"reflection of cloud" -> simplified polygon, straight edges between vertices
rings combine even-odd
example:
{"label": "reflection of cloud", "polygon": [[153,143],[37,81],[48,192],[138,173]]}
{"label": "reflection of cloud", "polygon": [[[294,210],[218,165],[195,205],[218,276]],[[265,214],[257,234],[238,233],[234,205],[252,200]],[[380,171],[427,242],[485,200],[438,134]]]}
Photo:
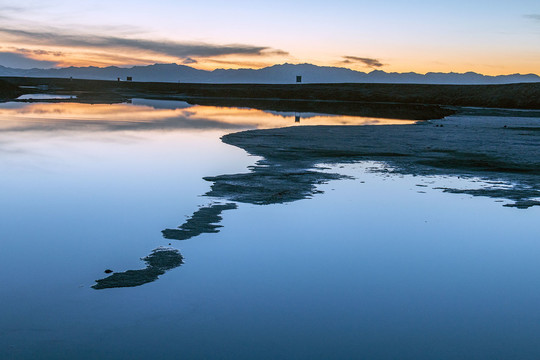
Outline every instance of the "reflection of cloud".
{"label": "reflection of cloud", "polygon": [[352,56],[342,56],[345,60],[342,62],[347,64],[352,63],[360,63],[365,65],[369,67],[380,67],[385,66],[377,59],[360,57]]}
{"label": "reflection of cloud", "polygon": [[101,50],[122,48],[137,51],[150,52],[182,58],[197,57],[204,57],[228,55],[256,55],[261,56],[276,50],[268,47],[239,44],[220,45],[203,43],[179,42],[163,40],[162,41],[145,39],[121,38],[123,37],[93,35],[89,34],[73,34],[69,32],[58,29],[54,31],[32,31],[1,27],[0,32],[1,33],[16,40],[23,41],[27,44],[70,47],[89,49],[101,49]]}
{"label": "reflection of cloud", "polygon": [[[186,102],[175,100],[159,100],[153,99],[135,98],[131,99],[131,104],[134,105],[144,106],[151,107],[154,109],[167,109],[171,110],[182,109],[188,109],[194,106]],[[185,116],[186,111],[182,112]]]}
{"label": "reflection of cloud", "polygon": [[[40,131],[46,132],[69,131],[87,132],[100,131],[156,131],[185,129],[189,130],[209,129],[221,130],[231,130],[280,127],[296,125],[293,112],[287,117],[282,113],[274,114],[259,110],[244,108],[207,106],[200,105],[192,106],[182,101],[171,101],[135,99],[133,104],[109,104],[53,103],[10,103],[0,104],[0,133]],[[303,116],[302,125],[360,125],[371,124],[375,121],[386,124],[402,124],[416,122],[412,121],[385,119],[379,119],[368,117],[315,114],[311,116],[302,112],[297,114]]]}
{"label": "reflection of cloud", "polygon": [[121,104],[109,105],[95,105],[71,103],[39,103],[31,104],[19,103],[15,106],[4,104],[0,109],[0,116],[5,120],[0,123],[0,132],[56,131],[68,130],[81,131],[121,131],[125,130],[138,131],[186,129],[244,129],[249,127],[242,123],[237,124],[210,117],[201,116],[193,117],[180,106],[173,109]]}
{"label": "reflection of cloud", "polygon": [[83,129],[87,131],[113,131],[162,130],[185,129],[245,129],[245,125],[238,125],[211,120],[201,119],[191,119],[186,117],[178,116],[179,117],[167,118],[145,122],[139,121],[117,121],[95,120],[67,120],[47,122],[43,121],[37,122],[29,122],[26,124],[18,124],[6,129],[1,129],[0,132],[5,131],[14,131],[18,132],[35,131],[49,131],[72,130],[79,131]]}

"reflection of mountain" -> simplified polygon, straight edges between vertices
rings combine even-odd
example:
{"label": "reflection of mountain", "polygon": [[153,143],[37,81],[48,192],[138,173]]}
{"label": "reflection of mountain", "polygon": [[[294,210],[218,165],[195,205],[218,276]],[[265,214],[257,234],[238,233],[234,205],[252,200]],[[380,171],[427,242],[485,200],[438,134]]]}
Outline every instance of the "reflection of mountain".
{"label": "reflection of mountain", "polygon": [[[294,125],[294,112],[288,117],[250,108],[190,105],[183,101],[137,100],[135,104],[84,104],[72,102],[68,103],[34,103],[12,102],[0,104],[0,116],[3,120],[0,124],[0,131],[15,131],[19,132],[40,131],[81,131],[140,131],[190,129],[209,129],[236,130],[254,128],[267,128]],[[366,103],[358,112],[368,113],[374,117],[346,116],[327,116],[323,114],[312,114],[306,117],[304,112],[297,114],[303,118],[302,124],[314,124],[321,125],[330,124],[359,125],[367,123],[401,123],[414,122],[410,120],[399,120],[400,116],[407,119],[419,119],[440,117],[453,112],[437,107],[417,105],[402,105],[399,110],[387,109],[383,111],[377,111]],[[330,108],[327,102],[325,110]],[[349,108],[341,104],[344,110]],[[384,119],[385,116],[395,118]],[[307,102],[301,102],[305,106]]]}
{"label": "reflection of mountain", "polygon": [[406,83],[429,84],[496,84],[540,81],[540,77],[533,74],[522,75],[518,74],[494,76],[488,76],[471,72],[461,74],[457,73],[428,73],[424,75],[415,73],[389,73],[379,70],[375,70],[368,73],[356,71],[347,68],[318,66],[310,64],[286,64],[276,65],[260,69],[218,69],[211,71],[199,70],[185,65],[169,64],[155,64],[147,66],[135,66],[131,68],[107,67],[103,68],[93,67],[73,67],[54,69],[16,69],[0,66],[0,76],[46,77],[115,80],[119,77],[123,79],[130,75],[136,81],[180,82],[191,83],[256,83],[279,84],[294,83],[297,75],[301,75],[305,83]]}
{"label": "reflection of mountain", "polygon": [[195,107],[184,102],[177,101],[178,106],[174,108],[156,108],[145,105],[119,104],[97,104],[93,105],[70,102],[48,103],[17,103],[13,102],[0,104],[0,115],[3,120],[0,124],[0,131],[16,131],[20,132],[39,131],[59,131],[63,130],[88,131],[138,131],[161,130],[190,129],[244,129],[252,126],[223,121],[219,119],[212,119],[204,114],[200,115],[190,109]]}
{"label": "reflection of mountain", "polygon": [[126,287],[133,287],[142,285],[156,280],[159,276],[164,274],[167,271],[177,267],[183,264],[183,258],[177,249],[161,248],[157,248],[149,255],[142,259],[146,262],[147,266],[145,269],[137,270],[130,270],[123,272],[115,273],[108,277],[96,281],[96,285],[91,286],[95,289],[100,289]]}
{"label": "reflection of mountain", "polygon": [[[190,103],[199,105],[246,108],[251,108],[260,110],[280,112],[306,113],[340,115],[377,118],[396,119],[419,120],[439,119],[454,114],[454,110],[447,109],[436,105],[412,104],[377,103],[342,101],[326,101],[258,99],[220,99],[198,98],[189,100]],[[303,114],[302,118],[307,118]]]}

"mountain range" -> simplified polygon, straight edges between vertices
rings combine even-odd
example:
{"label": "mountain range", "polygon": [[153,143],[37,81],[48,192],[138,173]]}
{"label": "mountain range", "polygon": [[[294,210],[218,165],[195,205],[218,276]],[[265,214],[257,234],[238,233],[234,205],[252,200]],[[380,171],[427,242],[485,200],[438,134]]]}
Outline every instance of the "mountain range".
{"label": "mountain range", "polygon": [[190,66],[174,64],[158,64],[125,68],[113,66],[101,68],[97,67],[73,67],[42,69],[19,69],[0,66],[0,76],[35,77],[43,77],[112,80],[125,80],[130,76],[134,81],[153,82],[212,83],[243,83],[286,84],[296,82],[296,76],[302,76],[302,83],[404,83],[427,84],[500,84],[534,82],[540,82],[540,76],[533,74],[519,74],[492,76],[484,75],[472,72],[462,73],[440,73],[430,72],[426,74],[420,74],[412,72],[400,73],[375,70],[368,73],[340,67],[317,66],[310,64],[290,64],[286,63],[258,69],[218,69],[211,71],[196,69]]}

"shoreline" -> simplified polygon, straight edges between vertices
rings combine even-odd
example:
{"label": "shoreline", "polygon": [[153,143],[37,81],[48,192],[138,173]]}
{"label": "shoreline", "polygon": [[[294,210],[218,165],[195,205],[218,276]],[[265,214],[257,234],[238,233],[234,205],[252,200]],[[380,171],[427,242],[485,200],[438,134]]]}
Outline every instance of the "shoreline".
{"label": "shoreline", "polygon": [[[470,189],[444,188],[445,192],[507,199],[515,203],[504,205],[523,209],[533,206],[540,206],[540,125],[539,119],[489,117],[477,118],[472,121],[466,117],[454,116],[441,120],[422,122],[411,125],[320,126],[309,126],[243,131],[222,136],[224,143],[242,148],[250,154],[264,158],[249,173],[205,178],[214,182],[211,190],[207,195],[235,201],[255,203],[287,202],[312,195],[318,182],[341,178],[338,174],[329,174],[312,170],[318,165],[326,163],[335,164],[368,160],[385,162],[391,166],[394,173],[425,176],[436,175],[446,175],[468,177],[478,177],[488,181],[503,182],[488,188]],[[250,184],[264,185],[265,197],[250,195]],[[275,182],[273,171],[280,175],[280,182]],[[296,175],[303,173],[302,182]]]}
{"label": "shoreline", "polygon": [[179,83],[137,82],[51,78],[0,77],[0,80],[18,87],[27,87],[20,90],[24,93],[40,92],[45,93],[78,95],[80,101],[125,101],[135,97],[148,97],[152,98],[201,101],[222,101],[227,98],[233,101],[246,100],[255,101],[259,100],[274,101],[322,101],[379,104],[401,104],[446,107],[466,107],[528,109],[540,110],[540,83],[522,83],[498,85],[447,85],[352,83],[332,84],[205,84]]}

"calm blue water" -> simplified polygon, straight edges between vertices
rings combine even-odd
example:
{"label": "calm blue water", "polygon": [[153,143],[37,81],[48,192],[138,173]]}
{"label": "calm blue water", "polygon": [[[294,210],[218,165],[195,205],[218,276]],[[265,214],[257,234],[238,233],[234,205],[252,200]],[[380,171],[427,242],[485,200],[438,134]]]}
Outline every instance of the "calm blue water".
{"label": "calm blue water", "polygon": [[[133,105],[36,104],[0,104],[0,282],[3,289],[0,296],[0,359],[485,359],[536,359],[540,357],[540,287],[539,207],[522,210],[504,207],[494,199],[444,193],[434,187],[456,185],[471,186],[470,180],[447,177],[398,176],[368,171],[384,165],[372,162],[332,166],[328,171],[351,175],[357,179],[333,181],[318,187],[325,192],[312,198],[283,205],[239,205],[238,209],[224,211],[221,232],[204,234],[185,241],[165,240],[160,230],[177,227],[201,205],[208,205],[213,200],[199,196],[210,189],[203,176],[243,172],[258,159],[237,148],[221,143],[219,136],[242,129],[294,123],[294,117],[209,107],[190,107],[182,103],[149,103],[141,100]],[[105,268],[120,271],[145,268],[142,258],[161,245],[180,250],[185,264],[169,271],[156,281],[138,287],[93,290],[94,281],[106,277]]]}

